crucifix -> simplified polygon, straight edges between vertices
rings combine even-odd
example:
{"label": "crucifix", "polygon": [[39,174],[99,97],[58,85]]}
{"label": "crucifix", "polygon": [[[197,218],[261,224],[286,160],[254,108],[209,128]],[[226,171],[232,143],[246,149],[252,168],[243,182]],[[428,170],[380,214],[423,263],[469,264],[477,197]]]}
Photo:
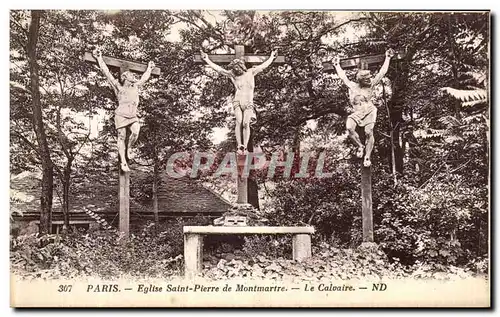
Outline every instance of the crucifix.
{"label": "crucifix", "polygon": [[[195,63],[205,63],[219,73],[229,78],[235,86],[236,91],[233,100],[233,106],[236,118],[236,126],[235,131],[237,142],[237,150],[238,174],[237,187],[238,191],[237,200],[237,205],[248,205],[248,178],[243,175],[243,169],[247,163],[247,152],[253,152],[253,148],[249,148],[251,132],[250,129],[250,123],[256,119],[253,100],[255,83],[253,77],[272,64],[285,64],[285,56],[277,56],[277,51],[272,51],[271,56],[261,55],[245,54],[245,46],[236,44],[234,48],[235,54],[217,54],[209,55],[203,52],[199,55],[195,55]],[[225,69],[217,64],[227,64],[229,69]],[[247,65],[254,66],[247,70]]]}
{"label": "crucifix", "polygon": [[[128,238],[129,232],[130,170],[128,162],[132,155],[131,148],[137,139],[140,128],[137,115],[137,109],[139,102],[139,87],[146,82],[151,75],[159,76],[161,72],[160,68],[155,67],[154,63],[144,64],[132,61],[105,56],[102,56],[100,49],[96,49],[93,53],[85,52],[83,58],[85,61],[98,64],[101,70],[107,78],[109,83],[113,89],[118,100],[118,107],[115,112],[115,123],[118,133],[119,169],[119,230],[123,234],[124,238]],[[108,67],[119,70],[119,77],[120,81],[114,78]],[[132,72],[142,73],[142,76],[138,81]],[[127,134],[129,134],[127,143]]]}
{"label": "crucifix", "polygon": [[[364,153],[364,159],[361,172],[362,219],[363,229],[363,243],[374,243],[373,230],[373,221],[371,179],[371,154],[374,144],[373,129],[375,125],[377,113],[377,109],[372,101],[375,87],[381,82],[388,70],[391,59],[400,60],[404,58],[405,54],[400,52],[396,54],[392,49],[388,49],[384,55],[371,55],[357,56],[340,60],[340,57],[334,57],[331,62],[323,62],[323,68],[325,72],[335,71],[339,77],[349,89],[349,100],[354,110],[354,112],[347,117],[346,126],[349,136],[358,147],[356,154],[357,158],[362,158]],[[357,67],[356,81],[349,80],[346,75],[345,69],[352,69]],[[364,128],[365,134],[365,143],[361,142],[360,137],[356,130],[358,128]],[[370,70],[380,66],[378,65],[383,64],[378,73],[372,78]]]}
{"label": "crucifix", "polygon": [[[341,68],[345,70],[349,70],[359,68],[363,68],[372,69],[379,66],[384,62],[385,58],[385,54],[376,54],[374,55],[363,55],[353,56],[348,58],[344,58],[340,59],[340,64]],[[330,73],[335,72],[335,68],[330,61],[323,61],[322,64],[324,72]],[[404,59],[406,55],[404,51],[395,52],[393,59],[399,61]]]}
{"label": "crucifix", "polygon": [[[142,63],[129,60],[125,59],[120,59],[102,55],[102,57],[107,66],[116,70],[120,70],[120,75],[127,70],[138,73],[144,73],[147,69],[147,64]],[[83,57],[85,61],[95,64],[98,64],[98,62],[91,52],[85,52]],[[154,67],[151,72],[151,75],[156,76],[161,76],[161,69],[157,67]]]}
{"label": "crucifix", "polygon": [[[211,61],[217,64],[221,64],[226,65],[231,63],[234,59],[238,59],[242,60],[247,64],[254,65],[258,65],[264,62],[268,59],[268,55],[261,55],[245,54],[245,46],[241,45],[234,45],[235,54],[212,54],[208,55]],[[285,56],[277,56],[273,63],[276,64],[285,64]],[[197,54],[195,56],[195,62],[199,64],[203,64],[204,60],[202,59],[201,55]]]}

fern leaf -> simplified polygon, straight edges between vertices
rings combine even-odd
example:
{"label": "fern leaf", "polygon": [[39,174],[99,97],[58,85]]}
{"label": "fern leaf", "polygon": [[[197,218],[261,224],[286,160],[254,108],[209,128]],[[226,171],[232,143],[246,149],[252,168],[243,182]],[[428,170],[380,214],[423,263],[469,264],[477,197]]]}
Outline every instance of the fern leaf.
{"label": "fern leaf", "polygon": [[462,90],[456,89],[449,87],[444,87],[439,90],[443,91],[455,98],[459,100],[464,104],[470,105],[471,102],[474,102],[476,104],[480,102],[487,102],[487,91],[483,89],[467,90]]}

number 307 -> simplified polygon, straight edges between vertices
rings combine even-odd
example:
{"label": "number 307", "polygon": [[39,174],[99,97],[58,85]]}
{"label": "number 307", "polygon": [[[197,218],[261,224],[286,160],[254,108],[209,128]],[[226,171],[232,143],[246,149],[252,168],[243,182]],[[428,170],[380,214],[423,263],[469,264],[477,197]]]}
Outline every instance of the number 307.
{"label": "number 307", "polygon": [[71,292],[72,288],[72,285],[59,285],[58,292]]}

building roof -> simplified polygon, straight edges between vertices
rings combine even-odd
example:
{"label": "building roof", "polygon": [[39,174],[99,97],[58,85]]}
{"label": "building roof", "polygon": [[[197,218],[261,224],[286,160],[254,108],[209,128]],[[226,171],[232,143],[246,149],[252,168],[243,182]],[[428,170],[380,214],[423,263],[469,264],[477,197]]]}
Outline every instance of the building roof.
{"label": "building roof", "polygon": [[[161,182],[158,194],[158,208],[160,217],[179,217],[199,215],[214,216],[219,216],[231,207],[231,203],[212,190],[203,186],[200,181],[185,177],[176,179],[170,177],[164,172],[161,176]],[[10,185],[11,189],[11,213],[16,220],[39,220],[40,175],[32,173],[23,173],[23,175],[12,176]],[[117,218],[118,210],[118,196],[110,202],[109,193],[101,193],[107,197],[96,197],[92,199],[73,196],[70,202],[71,220],[91,219],[83,210],[89,210],[108,218]],[[131,197],[130,202],[130,218],[146,216],[153,216],[153,204],[152,200],[145,203],[139,203]],[[58,198],[54,193],[52,220],[62,220],[62,209]],[[107,187],[115,187],[117,195],[118,193],[117,181]],[[134,172],[132,172],[131,182],[134,178]],[[95,191],[99,194],[100,190],[90,190]]]}
{"label": "building roof", "polygon": [[[158,193],[158,205],[159,213],[165,213],[175,215],[190,214],[221,214],[225,212],[231,207],[231,203],[210,189],[205,187],[198,181],[187,177],[177,178],[173,178],[164,173]],[[135,211],[142,213],[131,205],[131,212]],[[151,214],[153,208],[148,208]]]}

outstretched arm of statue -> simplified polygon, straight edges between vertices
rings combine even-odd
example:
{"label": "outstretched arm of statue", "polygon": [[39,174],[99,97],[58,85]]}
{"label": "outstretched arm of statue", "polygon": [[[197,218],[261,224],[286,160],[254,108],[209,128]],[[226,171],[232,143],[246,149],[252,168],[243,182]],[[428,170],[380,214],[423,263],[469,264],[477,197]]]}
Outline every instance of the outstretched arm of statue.
{"label": "outstretched arm of statue", "polygon": [[206,53],[200,50],[201,58],[213,69],[217,72],[221,74],[226,76],[231,77],[231,72],[223,68],[216,64],[211,61]]}
{"label": "outstretched arm of statue", "polygon": [[354,85],[354,83],[348,79],[346,74],[344,70],[341,68],[340,63],[340,58],[337,56],[332,59],[332,63],[336,70],[337,74],[339,77],[344,83],[344,84],[350,88]]}
{"label": "outstretched arm of statue", "polygon": [[271,65],[277,55],[277,50],[273,50],[270,56],[266,61],[259,65],[252,68],[253,73],[254,75],[259,73]]}
{"label": "outstretched arm of statue", "polygon": [[114,89],[116,90],[119,84],[118,82],[113,76],[110,72],[102,57],[102,53],[100,49],[96,48],[93,52],[94,57],[97,59],[99,67],[106,77]]}
{"label": "outstretched arm of statue", "polygon": [[156,64],[152,61],[151,60],[148,64],[147,70],[144,72],[142,76],[137,83],[138,85],[142,85],[143,84],[150,78],[152,70],[154,69],[155,65]]}
{"label": "outstretched arm of statue", "polygon": [[386,74],[388,70],[391,58],[394,56],[394,51],[391,49],[390,49],[386,51],[386,57],[384,63],[381,68],[379,72],[375,77],[372,82],[371,86],[373,87],[377,85],[382,79]]}

